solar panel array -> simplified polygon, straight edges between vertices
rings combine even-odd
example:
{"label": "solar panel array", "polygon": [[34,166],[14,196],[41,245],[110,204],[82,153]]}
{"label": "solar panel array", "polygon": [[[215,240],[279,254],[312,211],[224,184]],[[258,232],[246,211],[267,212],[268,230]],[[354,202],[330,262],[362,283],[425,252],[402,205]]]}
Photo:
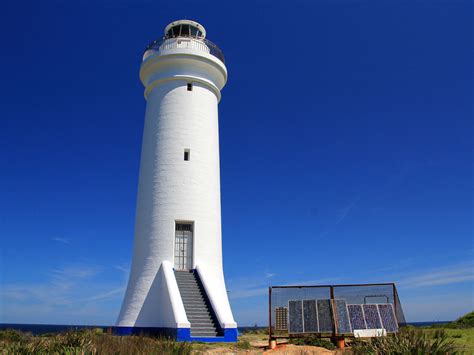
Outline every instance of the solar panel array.
{"label": "solar panel array", "polygon": [[[336,334],[351,334],[354,330],[373,329],[380,329],[384,328],[387,332],[398,332],[398,325],[395,315],[393,305],[389,303],[383,304],[351,304],[347,305],[345,300],[339,299],[319,299],[317,300],[292,300],[288,301],[288,332],[293,334],[304,333],[332,333],[335,326]],[[284,308],[286,313],[286,307],[280,307],[279,309]],[[280,325],[278,329],[284,329]],[[281,320],[277,323],[281,324]]]}
{"label": "solar panel array", "polygon": [[398,332],[398,325],[393,307],[393,305],[389,303],[384,304],[354,304],[348,305],[349,317],[353,330],[374,329],[379,329],[383,328],[388,332]]}
{"label": "solar panel array", "polygon": [[[289,321],[288,329],[289,333],[332,333],[334,325],[333,308],[330,298],[320,300],[292,300],[288,301]],[[343,300],[334,300],[334,310],[336,313],[337,323],[336,327],[339,334],[347,333],[351,333],[351,327],[346,302]]]}

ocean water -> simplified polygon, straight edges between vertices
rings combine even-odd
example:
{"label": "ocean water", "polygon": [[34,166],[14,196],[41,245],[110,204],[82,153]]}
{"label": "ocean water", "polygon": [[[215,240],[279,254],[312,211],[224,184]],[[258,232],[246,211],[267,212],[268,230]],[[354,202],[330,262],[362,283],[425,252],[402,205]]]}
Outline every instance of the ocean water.
{"label": "ocean water", "polygon": [[[17,330],[35,335],[39,335],[51,333],[58,333],[62,332],[86,329],[93,329],[100,328],[105,332],[109,330],[113,329],[113,326],[95,325],[66,325],[44,324],[16,324],[0,323],[0,330],[8,329],[12,329]],[[448,323],[448,321],[437,321],[435,322],[417,322],[407,323],[408,325],[419,326],[428,326],[438,324]],[[267,329],[267,327],[238,327],[239,333],[241,333],[249,330],[262,329]]]}

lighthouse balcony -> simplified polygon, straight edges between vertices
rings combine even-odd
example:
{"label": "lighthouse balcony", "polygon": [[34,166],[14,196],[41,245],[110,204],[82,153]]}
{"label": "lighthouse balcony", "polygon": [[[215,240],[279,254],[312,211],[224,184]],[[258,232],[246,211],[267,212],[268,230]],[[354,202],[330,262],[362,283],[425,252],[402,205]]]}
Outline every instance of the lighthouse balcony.
{"label": "lighthouse balcony", "polygon": [[149,57],[153,55],[165,55],[168,51],[178,49],[189,49],[206,53],[212,55],[218,59],[223,63],[225,62],[223,53],[219,47],[209,40],[205,38],[195,38],[187,36],[179,36],[171,38],[167,37],[154,41],[147,47],[143,56],[143,62]]}

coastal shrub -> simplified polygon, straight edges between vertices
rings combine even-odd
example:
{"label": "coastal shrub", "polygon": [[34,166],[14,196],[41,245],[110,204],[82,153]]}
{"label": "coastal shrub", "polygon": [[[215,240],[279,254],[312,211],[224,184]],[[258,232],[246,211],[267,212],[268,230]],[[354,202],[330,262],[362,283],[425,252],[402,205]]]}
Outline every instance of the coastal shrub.
{"label": "coastal shrub", "polygon": [[4,330],[0,330],[0,340],[4,341],[13,342],[17,342],[22,340],[24,336],[25,335],[21,332],[16,330],[10,329],[6,329]]}
{"label": "coastal shrub", "polygon": [[184,355],[191,354],[192,348],[190,343],[182,342],[177,342],[172,339],[162,337],[158,338],[154,338],[142,336],[132,336],[122,337],[107,335],[96,337],[94,344],[94,348],[98,354],[147,354],[163,354]]}
{"label": "coastal shrub", "polygon": [[464,315],[456,320],[448,323],[444,323],[434,324],[428,327],[435,329],[439,328],[454,329],[465,329],[474,328],[474,311]]}
{"label": "coastal shrub", "polygon": [[35,337],[17,337],[10,334],[7,338],[12,340],[5,341],[4,339],[0,340],[0,354],[19,354],[23,355],[36,354],[121,354],[127,355],[142,354],[160,354],[183,355],[191,354],[192,348],[190,343],[178,342],[168,338],[157,338],[138,336],[131,336],[123,337],[99,333],[94,330],[88,330],[84,331],[68,332],[48,337],[37,336]]}
{"label": "coastal shrub", "polygon": [[237,342],[236,345],[237,348],[243,350],[248,350],[252,348],[252,347],[249,341],[245,340],[241,340]]}
{"label": "coastal shrub", "polygon": [[19,341],[10,343],[0,343],[0,354],[9,354],[7,355],[13,354],[17,355],[18,354],[25,355],[40,354],[44,354],[48,353],[48,348],[47,348],[45,340],[40,338],[30,337],[32,338],[23,338]]}
{"label": "coastal shrub", "polygon": [[351,342],[351,347],[354,354],[375,354],[373,355],[386,354],[457,354],[458,352],[453,342],[443,330],[438,330],[431,333],[424,332],[419,329],[406,329],[402,328],[397,334],[381,337],[366,339],[356,339]]}
{"label": "coastal shrub", "polygon": [[454,322],[458,327],[463,328],[470,328],[474,327],[474,311],[469,313],[468,313],[458,319]]}
{"label": "coastal shrub", "polygon": [[290,339],[290,343],[296,345],[300,345],[315,346],[325,348],[329,350],[333,350],[337,348],[336,347],[333,343],[326,339],[323,339],[319,337],[315,336],[306,336],[308,337],[296,338],[292,338]]}
{"label": "coastal shrub", "polygon": [[46,349],[48,353],[74,354],[78,352],[91,352],[93,349],[93,342],[94,336],[91,331],[68,331],[68,332],[51,337],[45,342]]}

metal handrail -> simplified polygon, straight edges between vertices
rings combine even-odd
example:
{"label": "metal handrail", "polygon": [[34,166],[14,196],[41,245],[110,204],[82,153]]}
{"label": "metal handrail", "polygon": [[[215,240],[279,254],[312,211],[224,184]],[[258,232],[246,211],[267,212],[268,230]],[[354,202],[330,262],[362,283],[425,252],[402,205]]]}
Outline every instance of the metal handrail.
{"label": "metal handrail", "polygon": [[225,64],[225,61],[223,53],[219,47],[209,40],[204,38],[197,38],[181,36],[180,37],[164,38],[159,39],[154,41],[146,47],[145,53],[150,50],[153,51],[160,52],[164,50],[183,48],[187,48],[196,49],[210,54],[214,56],[220,60]]}

